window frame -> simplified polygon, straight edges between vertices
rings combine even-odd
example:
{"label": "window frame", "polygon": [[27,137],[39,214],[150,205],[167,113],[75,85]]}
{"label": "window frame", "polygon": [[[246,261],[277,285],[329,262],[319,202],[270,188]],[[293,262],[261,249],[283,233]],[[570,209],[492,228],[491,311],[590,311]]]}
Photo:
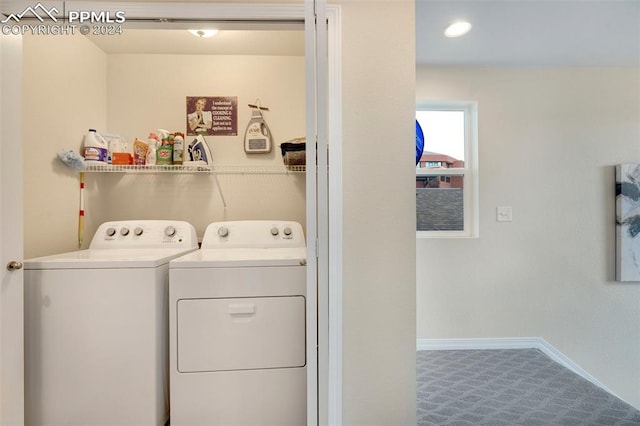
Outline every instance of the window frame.
{"label": "window frame", "polygon": [[424,231],[416,230],[416,238],[420,239],[427,238],[479,238],[479,195],[478,162],[478,107],[476,101],[428,100],[421,100],[416,102],[416,111],[464,111],[464,150],[465,154],[464,167],[460,168],[422,169],[416,168],[416,176],[463,176],[463,204],[464,208],[463,221],[463,230],[445,231]]}

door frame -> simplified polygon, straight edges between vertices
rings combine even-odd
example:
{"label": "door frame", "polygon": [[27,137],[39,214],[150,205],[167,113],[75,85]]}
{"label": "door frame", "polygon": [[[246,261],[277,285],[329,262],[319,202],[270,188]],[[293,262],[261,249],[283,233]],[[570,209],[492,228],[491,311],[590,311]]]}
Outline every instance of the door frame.
{"label": "door frame", "polygon": [[0,290],[0,425],[20,425],[24,423],[24,350],[23,273],[21,269],[9,271],[6,266],[10,261],[23,262],[23,228],[22,143],[21,113],[22,103],[22,37],[0,35],[0,85],[0,248],[1,283]]}

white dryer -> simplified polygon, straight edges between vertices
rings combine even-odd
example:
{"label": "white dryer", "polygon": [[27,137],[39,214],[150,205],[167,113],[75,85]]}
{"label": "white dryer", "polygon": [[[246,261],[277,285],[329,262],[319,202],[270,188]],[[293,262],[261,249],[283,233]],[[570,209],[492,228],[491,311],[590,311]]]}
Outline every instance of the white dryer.
{"label": "white dryer", "polygon": [[201,249],[170,262],[170,339],[171,425],[259,425],[298,426],[306,424],[306,249],[302,226],[298,223],[281,221],[239,221],[211,223],[206,229]]}
{"label": "white dryer", "polygon": [[89,249],[27,260],[25,264],[25,418],[27,425],[164,425],[168,418],[168,298],[169,260],[198,249],[195,227],[183,221],[139,221],[107,222],[101,225],[92,240]]}

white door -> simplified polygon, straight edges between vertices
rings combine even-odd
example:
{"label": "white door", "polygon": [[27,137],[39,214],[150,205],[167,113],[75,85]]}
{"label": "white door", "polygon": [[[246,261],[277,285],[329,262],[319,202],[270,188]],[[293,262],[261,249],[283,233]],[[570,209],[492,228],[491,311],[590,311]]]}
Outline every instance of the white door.
{"label": "white door", "polygon": [[342,277],[342,201],[341,175],[342,171],[340,44],[339,6],[327,5],[325,0],[307,0],[305,14],[305,46],[307,66],[307,143],[315,134],[316,150],[307,149],[307,258],[308,263],[307,286],[308,308],[307,312],[308,392],[308,425],[333,425],[338,426],[342,424]]}
{"label": "white door", "polygon": [[1,273],[0,296],[0,425],[7,426],[20,425],[24,423],[23,296],[23,273],[21,266],[23,253],[22,190],[21,102],[22,96],[21,78],[22,74],[22,37],[15,35],[0,35],[0,205],[0,267]]}

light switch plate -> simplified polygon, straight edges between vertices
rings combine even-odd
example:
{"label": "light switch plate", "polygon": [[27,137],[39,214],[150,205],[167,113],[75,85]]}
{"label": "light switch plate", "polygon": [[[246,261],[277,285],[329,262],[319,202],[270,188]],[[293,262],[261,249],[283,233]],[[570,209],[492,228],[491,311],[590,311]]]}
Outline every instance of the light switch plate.
{"label": "light switch plate", "polygon": [[499,222],[508,222],[512,221],[512,207],[510,206],[498,206],[496,210],[496,220]]}

